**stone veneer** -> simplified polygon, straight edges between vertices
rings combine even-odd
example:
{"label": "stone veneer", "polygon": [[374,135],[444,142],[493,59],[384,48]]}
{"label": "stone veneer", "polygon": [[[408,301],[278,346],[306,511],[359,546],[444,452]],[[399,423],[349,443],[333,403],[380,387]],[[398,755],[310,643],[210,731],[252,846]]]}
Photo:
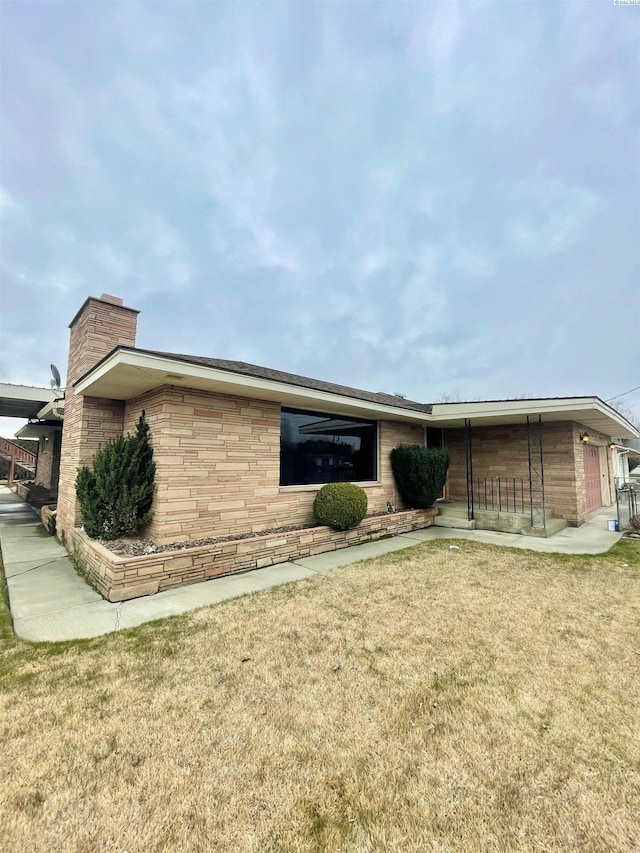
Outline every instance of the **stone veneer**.
{"label": "stone veneer", "polygon": [[60,428],[55,429],[48,429],[45,434],[40,436],[38,446],[37,467],[34,480],[39,484],[48,490],[53,500],[57,497],[59,477],[62,432]]}
{"label": "stone veneer", "polygon": [[[589,432],[593,443],[606,449],[606,459],[610,460],[610,454],[606,447],[611,439],[603,434],[594,432],[575,422],[552,422],[543,424],[543,453],[546,505],[557,518],[562,518],[574,525],[582,524],[586,515],[586,497],[584,493],[584,467],[583,444],[580,439],[580,433]],[[490,427],[475,427],[471,428],[474,479],[489,477],[522,478],[525,482],[525,501],[527,496],[529,477],[526,425],[509,425]],[[444,434],[445,445],[452,457],[447,484],[447,498],[466,501],[466,473],[464,431],[449,429]],[[613,467],[609,460],[605,472],[609,485],[609,496],[614,495]]]}
{"label": "stone veneer", "polygon": [[122,401],[85,397],[76,393],[72,385],[85,373],[118,345],[135,346],[136,330],[138,311],[123,306],[120,299],[104,294],[99,299],[89,296],[70,324],[70,337],[58,498],[57,527],[60,538],[65,542],[81,519],[75,489],[76,474],[79,468],[90,464],[97,449],[110,438],[123,434],[124,405]]}
{"label": "stone veneer", "polygon": [[[144,535],[160,545],[179,541],[247,533],[255,533],[272,528],[314,523],[312,509],[314,497],[321,485],[280,487],[280,403],[166,386],[126,403],[123,430],[132,433],[143,409],[150,429],[156,467],[156,490],[152,511],[152,520]],[[422,440],[422,427],[399,422],[379,421],[378,480],[371,483],[359,483],[367,495],[369,513],[386,511],[387,501],[402,509],[389,461],[390,451],[399,444],[419,444]]]}
{"label": "stone veneer", "polygon": [[271,533],[251,538],[234,540],[180,550],[133,557],[119,557],[78,529],[73,530],[68,539],[69,548],[79,559],[89,579],[108,600],[116,602],[151,594],[177,586],[202,581],[221,576],[286,562],[298,558],[326,552],[377,539],[431,526],[437,513],[437,509],[411,510],[386,515],[366,517],[356,529],[340,533],[324,526],[291,531]]}

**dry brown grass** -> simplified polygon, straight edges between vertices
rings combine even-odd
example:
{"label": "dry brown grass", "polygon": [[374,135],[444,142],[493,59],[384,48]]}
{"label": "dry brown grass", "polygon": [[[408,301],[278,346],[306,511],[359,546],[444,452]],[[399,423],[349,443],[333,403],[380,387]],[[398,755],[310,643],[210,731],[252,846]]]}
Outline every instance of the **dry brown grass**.
{"label": "dry brown grass", "polygon": [[5,627],[1,668],[0,844],[4,851],[365,851],[528,850],[625,851],[640,850],[640,545],[622,542],[607,558],[560,558],[463,543],[458,551],[441,542],[342,569],[316,579],[229,602],[190,615],[88,642],[35,647],[12,639]]}

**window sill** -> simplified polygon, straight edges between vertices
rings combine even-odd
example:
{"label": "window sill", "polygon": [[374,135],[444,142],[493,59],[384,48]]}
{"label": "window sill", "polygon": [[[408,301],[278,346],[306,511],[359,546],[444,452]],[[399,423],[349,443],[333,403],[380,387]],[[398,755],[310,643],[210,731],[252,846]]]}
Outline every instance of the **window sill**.
{"label": "window sill", "polygon": [[[293,485],[286,486],[280,485],[279,488],[279,493],[302,492],[318,492],[324,485],[328,485],[328,483],[321,483],[319,484]],[[352,482],[352,484],[364,489],[368,487],[373,487],[382,486],[381,481],[377,480],[375,481],[358,481],[354,482],[350,481],[342,481],[345,482]]]}

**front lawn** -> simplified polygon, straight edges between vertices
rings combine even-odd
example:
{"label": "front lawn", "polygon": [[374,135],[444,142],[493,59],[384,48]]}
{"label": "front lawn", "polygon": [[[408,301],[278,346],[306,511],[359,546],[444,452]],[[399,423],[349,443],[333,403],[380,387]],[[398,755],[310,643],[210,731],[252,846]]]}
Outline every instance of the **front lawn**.
{"label": "front lawn", "polygon": [[640,543],[622,541],[605,557],[558,557],[461,542],[440,541],[154,624],[85,642],[33,645],[14,638],[6,611],[0,626],[0,819],[2,851],[146,852],[151,851],[374,851],[519,850],[632,851],[640,844]]}

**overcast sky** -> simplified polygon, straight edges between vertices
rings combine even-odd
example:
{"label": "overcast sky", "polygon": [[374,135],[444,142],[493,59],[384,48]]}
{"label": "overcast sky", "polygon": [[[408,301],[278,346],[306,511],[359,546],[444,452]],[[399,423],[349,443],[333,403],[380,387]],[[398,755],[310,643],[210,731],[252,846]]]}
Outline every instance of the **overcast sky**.
{"label": "overcast sky", "polygon": [[[377,391],[398,392],[427,403],[447,394],[464,399],[594,394],[606,399],[639,385],[640,221],[640,6],[616,6],[613,0],[533,2],[153,2],[4,2],[0,3],[2,76],[1,107],[2,304],[0,381],[47,386],[51,361],[65,374],[69,322],[86,296],[112,293],[139,310],[138,346],[238,360]],[[640,390],[624,398],[640,417]]]}

